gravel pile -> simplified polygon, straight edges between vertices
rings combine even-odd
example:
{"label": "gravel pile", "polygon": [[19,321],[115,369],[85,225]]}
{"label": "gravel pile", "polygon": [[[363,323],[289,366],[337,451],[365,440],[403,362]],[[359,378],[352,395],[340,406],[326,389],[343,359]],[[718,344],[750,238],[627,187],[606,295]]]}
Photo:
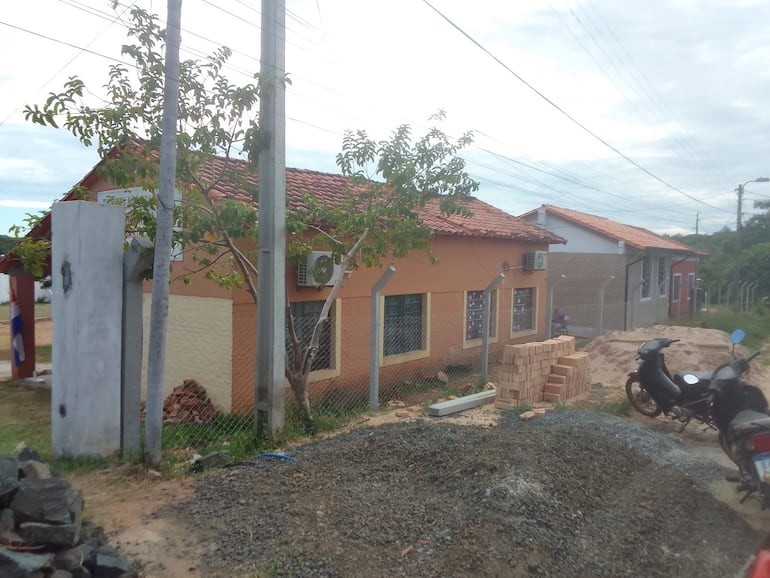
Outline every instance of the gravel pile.
{"label": "gravel pile", "polygon": [[509,413],[493,428],[420,421],[364,429],[294,448],[292,461],[266,457],[216,472],[197,481],[194,499],[174,506],[175,513],[217,544],[203,562],[206,576],[231,576],[256,569],[275,577],[496,576],[638,576],[655,577],[694,576],[721,578],[735,576],[762,539],[732,510],[714,500],[706,486],[726,473],[719,465],[694,460],[674,436],[655,432],[642,425],[592,412],[560,411],[528,423]]}

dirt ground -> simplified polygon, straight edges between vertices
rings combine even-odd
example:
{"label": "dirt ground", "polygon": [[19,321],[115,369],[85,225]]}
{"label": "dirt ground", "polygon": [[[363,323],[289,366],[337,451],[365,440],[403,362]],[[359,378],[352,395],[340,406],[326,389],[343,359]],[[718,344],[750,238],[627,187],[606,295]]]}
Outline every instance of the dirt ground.
{"label": "dirt ground", "polygon": [[[193,479],[166,480],[133,471],[116,469],[75,477],[71,482],[84,493],[87,516],[105,527],[111,542],[141,566],[141,576],[147,578],[185,576],[195,577],[209,575],[200,565],[200,558],[217,549],[211,534],[190,529],[190,524],[180,524],[174,515],[175,505],[190,499],[194,494]],[[718,331],[695,328],[657,326],[652,328],[621,333],[612,333],[594,340],[586,350],[591,353],[593,386],[590,392],[574,402],[578,406],[600,404],[624,398],[623,386],[628,372],[636,368],[635,349],[645,340],[662,336],[682,339],[668,349],[666,361],[671,371],[712,369],[731,358],[728,335]],[[724,481],[715,481],[711,488],[712,494],[736,512],[757,531],[770,534],[770,513],[760,511],[756,503],[740,504],[734,485]],[[732,467],[719,448],[714,433],[691,424],[679,437],[696,455]],[[501,413],[488,405],[453,416],[426,420],[425,423],[450,423],[491,428],[499,423]],[[408,413],[409,417],[398,417],[394,411],[386,414],[360,419],[344,430],[343,434],[387,423],[420,421],[423,417],[417,412]],[[663,417],[651,419],[634,413],[629,419],[664,432],[674,432],[678,426]],[[766,369],[761,356],[753,366],[750,381],[761,386],[768,394]],[[50,331],[50,322],[38,323],[38,339]],[[738,354],[747,352],[739,346]]]}

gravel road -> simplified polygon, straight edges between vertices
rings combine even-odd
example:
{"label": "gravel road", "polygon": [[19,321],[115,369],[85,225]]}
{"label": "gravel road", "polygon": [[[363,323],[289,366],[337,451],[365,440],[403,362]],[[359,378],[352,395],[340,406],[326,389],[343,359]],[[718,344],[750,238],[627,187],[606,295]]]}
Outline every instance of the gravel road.
{"label": "gravel road", "polygon": [[735,576],[762,539],[730,508],[713,499],[707,485],[727,473],[720,465],[693,458],[674,435],[658,433],[642,425],[603,414],[564,409],[527,423],[507,413],[495,427],[465,426],[429,420],[388,424],[309,443],[290,451],[296,462],[267,457],[212,473],[196,482],[194,498],[173,506],[175,517],[207,536],[211,547],[201,565],[205,576],[339,577],[618,576],[725,578]]}

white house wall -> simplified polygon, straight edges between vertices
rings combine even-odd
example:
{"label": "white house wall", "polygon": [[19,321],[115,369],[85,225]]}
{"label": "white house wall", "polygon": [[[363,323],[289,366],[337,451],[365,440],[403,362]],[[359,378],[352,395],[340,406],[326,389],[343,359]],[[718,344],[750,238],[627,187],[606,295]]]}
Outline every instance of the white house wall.
{"label": "white house wall", "polygon": [[617,241],[575,224],[552,214],[546,213],[544,222],[539,222],[537,213],[526,217],[527,221],[544,227],[553,233],[568,240],[567,244],[554,244],[549,246],[549,253],[576,253],[599,254],[623,254],[623,247]]}

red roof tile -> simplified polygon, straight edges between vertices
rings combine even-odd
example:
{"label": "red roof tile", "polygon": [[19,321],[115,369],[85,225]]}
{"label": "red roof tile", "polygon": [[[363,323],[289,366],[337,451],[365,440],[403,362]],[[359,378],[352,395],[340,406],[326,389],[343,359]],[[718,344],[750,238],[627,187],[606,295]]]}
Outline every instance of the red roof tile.
{"label": "red roof tile", "polygon": [[693,253],[694,249],[684,244],[654,233],[644,228],[619,223],[606,218],[569,209],[544,204],[541,208],[534,209],[519,216],[523,218],[535,215],[541,209],[612,239],[624,242],[627,247],[641,250],[652,249],[661,249],[682,252]]}
{"label": "red roof tile", "polygon": [[[467,217],[456,215],[448,216],[441,213],[438,200],[430,203],[418,213],[422,221],[429,226],[435,235],[508,239],[531,243],[547,243],[551,244],[564,243],[565,240],[541,227],[527,222],[473,197],[463,199],[462,206],[471,210],[473,216]],[[286,168],[287,203],[291,207],[298,207],[302,205],[303,193],[312,192],[324,203],[331,204],[339,203],[356,188],[347,176],[302,169]],[[215,199],[224,197],[237,198],[244,200],[251,199],[242,191],[228,183],[216,188],[212,193]],[[201,172],[204,177],[211,179],[221,171],[224,159],[217,158],[214,166],[204,168]],[[258,174],[254,172],[247,175],[246,180],[256,192],[259,180]],[[231,161],[243,168],[243,161]]]}

